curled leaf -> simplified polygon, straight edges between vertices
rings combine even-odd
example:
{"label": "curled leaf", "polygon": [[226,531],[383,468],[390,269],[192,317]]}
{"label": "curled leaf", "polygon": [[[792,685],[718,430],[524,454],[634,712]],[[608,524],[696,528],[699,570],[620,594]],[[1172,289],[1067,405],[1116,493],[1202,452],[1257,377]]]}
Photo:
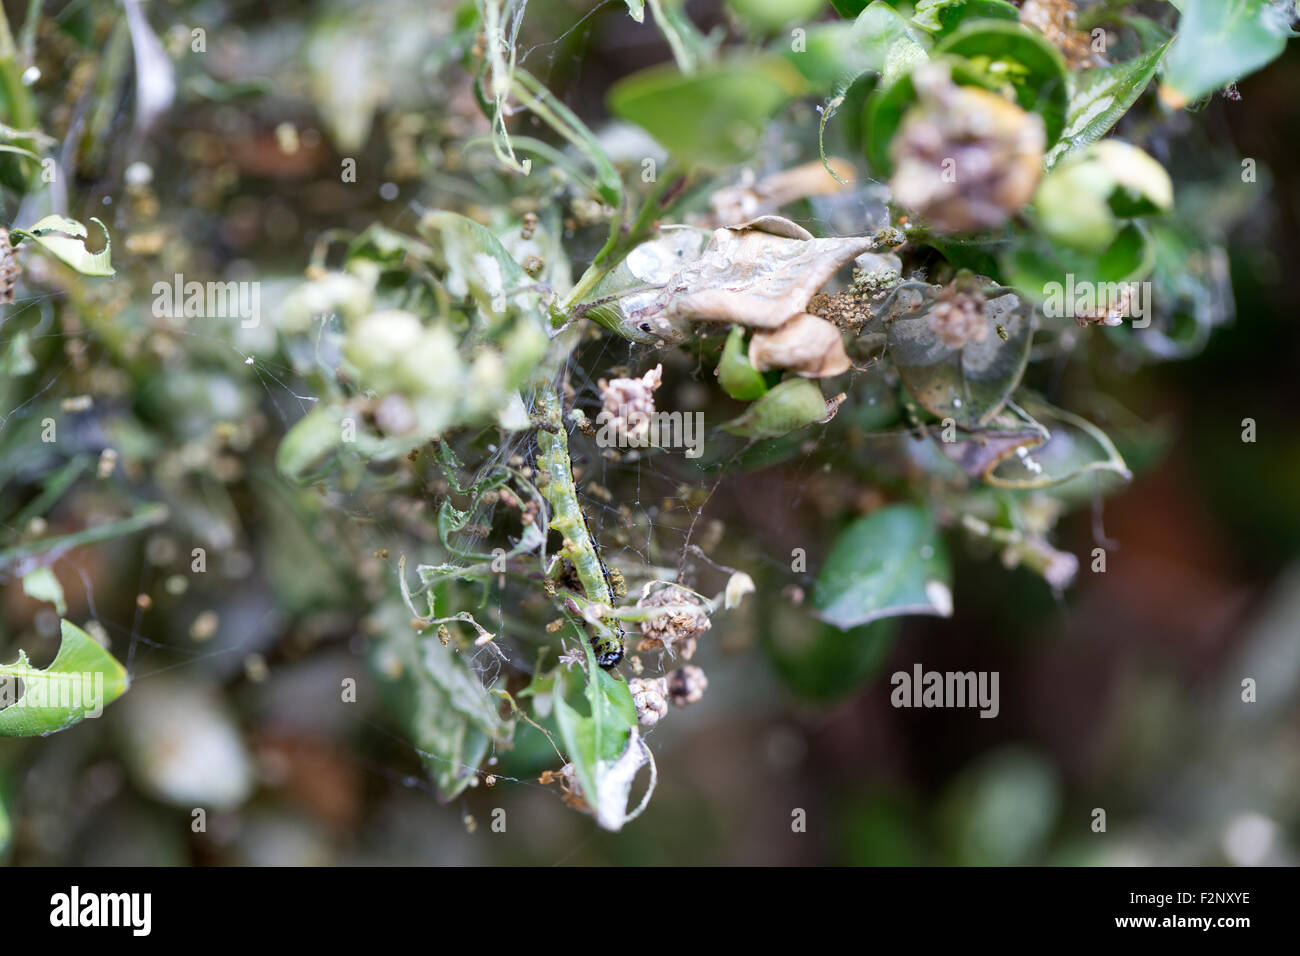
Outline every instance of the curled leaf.
{"label": "curled leaf", "polygon": [[745,353],[743,326],[733,326],[725,345],[723,354],[716,371],[720,383],[725,391],[734,398],[745,401],[753,400],[763,395],[767,390],[767,386],[762,375],[756,370]]}
{"label": "curled leaf", "polygon": [[784,380],[748,407],[740,417],[722,426],[728,432],[752,438],[774,438],[813,423],[828,420],[835,410],[823,397],[817,385],[803,377]]}
{"label": "curled leaf", "polygon": [[60,260],[83,275],[108,277],[115,274],[111,261],[111,241],[107,229],[98,218],[91,219],[104,233],[105,247],[98,252],[93,253],[88,250],[84,242],[88,235],[86,227],[79,222],[55,214],[43,218],[28,229],[15,228],[10,231],[10,241],[16,246],[24,239],[29,239],[44,248]]}
{"label": "curled leaf", "polygon": [[669,318],[737,323],[757,328],[776,329],[791,317],[806,311],[810,299],[841,267],[875,246],[871,237],[812,239],[799,225],[778,217],[766,216],[745,225],[715,230],[701,256],[684,268],[668,283],[659,299],[660,313]]}
{"label": "curled leaf", "polygon": [[759,371],[782,368],[789,369],[804,377],[813,378],[829,377],[845,373],[851,366],[839,330],[826,320],[807,313],[798,313],[774,331],[760,330],[755,333],[750,343],[748,353],[751,366]]}

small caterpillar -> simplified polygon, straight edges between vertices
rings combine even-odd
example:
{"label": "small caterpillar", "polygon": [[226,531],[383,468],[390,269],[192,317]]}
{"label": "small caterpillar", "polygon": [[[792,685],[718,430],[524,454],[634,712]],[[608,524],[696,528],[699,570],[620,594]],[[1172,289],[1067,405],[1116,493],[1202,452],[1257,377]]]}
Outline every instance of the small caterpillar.
{"label": "small caterpillar", "polygon": [[0,227],[0,304],[8,304],[14,301],[16,284],[21,274],[21,268],[17,260],[16,251],[10,240],[8,230]]}
{"label": "small caterpillar", "polygon": [[[559,554],[572,562],[587,599],[592,602],[612,607],[614,590],[608,570],[602,560],[577,498],[559,396],[554,387],[544,386],[538,390],[539,418],[537,436],[539,450],[537,468],[550,479],[539,489],[552,507],[551,527],[563,534],[565,545]],[[616,666],[624,655],[623,629],[617,621],[612,621],[592,641],[598,664],[606,669]]]}

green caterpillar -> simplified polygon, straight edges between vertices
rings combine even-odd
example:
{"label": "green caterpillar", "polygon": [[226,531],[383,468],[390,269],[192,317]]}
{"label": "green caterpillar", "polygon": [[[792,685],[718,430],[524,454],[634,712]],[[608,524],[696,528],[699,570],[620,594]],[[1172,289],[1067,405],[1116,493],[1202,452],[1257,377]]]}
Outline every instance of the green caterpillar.
{"label": "green caterpillar", "polygon": [[[565,546],[558,554],[572,561],[588,601],[613,606],[613,589],[608,571],[601,559],[577,498],[559,395],[552,386],[542,386],[537,393],[539,452],[537,458],[538,470],[545,473],[548,479],[539,489],[550,504],[552,511],[550,526],[564,536]],[[624,656],[623,629],[617,621],[611,621],[597,635],[593,643],[597,661],[601,667],[608,669],[617,665]]]}

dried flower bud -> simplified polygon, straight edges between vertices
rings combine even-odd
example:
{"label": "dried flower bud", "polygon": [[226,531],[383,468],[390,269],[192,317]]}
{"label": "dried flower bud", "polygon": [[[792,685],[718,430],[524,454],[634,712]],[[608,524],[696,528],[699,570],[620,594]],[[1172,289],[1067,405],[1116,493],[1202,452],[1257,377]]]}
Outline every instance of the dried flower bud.
{"label": "dried flower bud", "polygon": [[636,707],[639,723],[646,727],[653,727],[667,712],[667,696],[669,692],[668,683],[665,678],[646,678],[634,677],[627,683]]}
{"label": "dried flower bud", "polygon": [[612,425],[617,435],[634,445],[641,444],[646,440],[649,433],[651,420],[655,412],[654,392],[662,383],[662,365],[660,364],[639,378],[618,378],[608,381],[601,379],[598,383],[603,398],[603,410],[598,416],[598,422],[602,425]]}
{"label": "dried flower bud", "polygon": [[682,657],[689,660],[693,655],[696,646],[695,638],[712,626],[702,599],[689,590],[673,584],[668,584],[644,594],[637,602],[637,607],[660,611],[641,622],[640,627],[643,638],[637,650],[667,649],[671,653],[680,653]]}
{"label": "dried flower bud", "polygon": [[998,95],[981,89],[955,85],[945,67],[938,63],[918,67],[913,77],[921,101],[909,110],[890,147],[895,169],[891,182],[894,200],[940,232],[961,233],[991,229],[1001,225],[1030,201],[1041,175],[1046,138],[1042,119]]}
{"label": "dried flower bud", "polygon": [[684,707],[699,701],[708,687],[708,680],[702,669],[693,665],[685,665],[670,673],[666,679],[667,693],[675,706]]}

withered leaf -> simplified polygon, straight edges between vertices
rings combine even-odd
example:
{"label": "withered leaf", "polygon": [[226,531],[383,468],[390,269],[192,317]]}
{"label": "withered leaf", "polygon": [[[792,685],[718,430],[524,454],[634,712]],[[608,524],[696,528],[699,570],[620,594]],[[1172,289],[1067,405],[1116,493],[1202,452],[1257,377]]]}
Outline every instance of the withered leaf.
{"label": "withered leaf", "polygon": [[780,368],[789,369],[804,377],[819,378],[842,374],[852,366],[839,331],[831,322],[807,313],[798,313],[775,330],[760,330],[755,333],[749,345],[748,354],[751,365],[758,371]]}
{"label": "withered leaf", "polygon": [[875,246],[871,237],[815,239],[795,223],[777,216],[765,216],[744,225],[715,230],[699,258],[686,265],[665,287],[657,304],[667,319],[732,322],[763,329],[776,329],[793,316],[805,312],[810,299],[842,266]]}

